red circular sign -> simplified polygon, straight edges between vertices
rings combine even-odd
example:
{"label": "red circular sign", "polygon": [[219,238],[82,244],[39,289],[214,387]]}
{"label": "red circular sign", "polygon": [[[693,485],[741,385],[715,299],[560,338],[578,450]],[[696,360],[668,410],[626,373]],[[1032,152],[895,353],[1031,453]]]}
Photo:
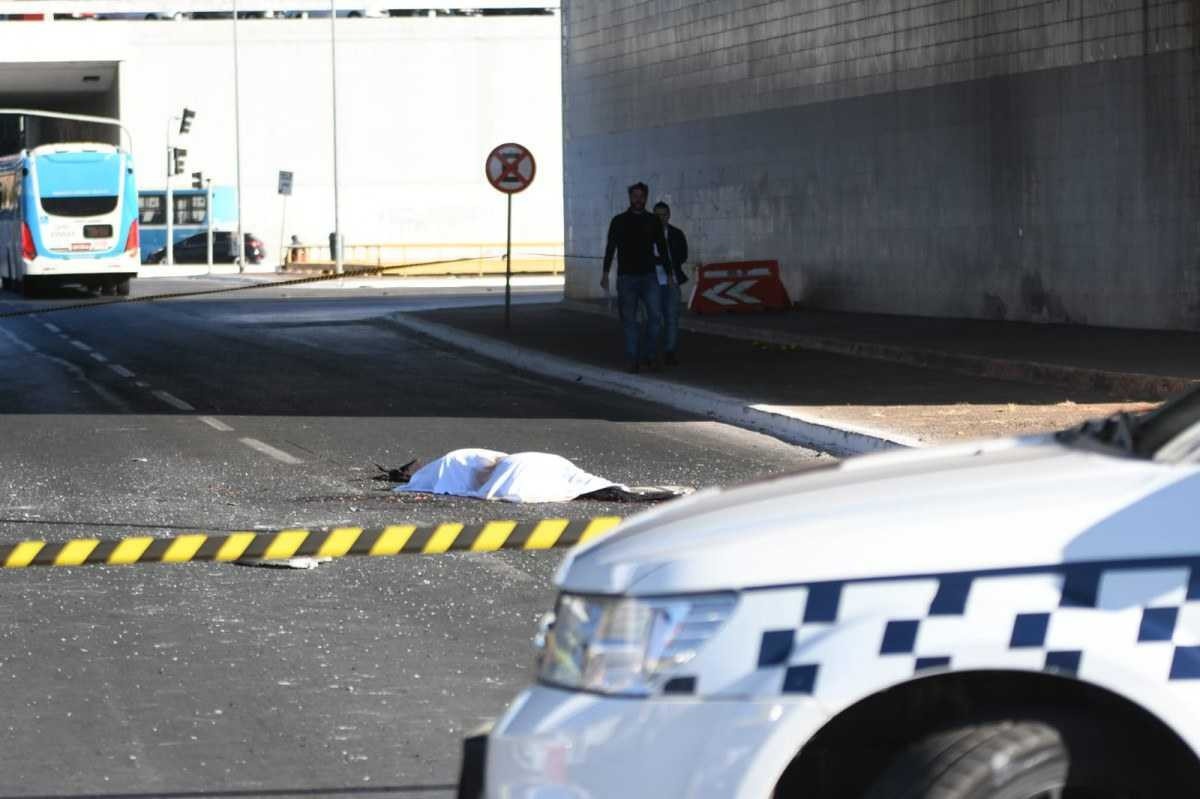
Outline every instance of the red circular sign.
{"label": "red circular sign", "polygon": [[531,152],[525,147],[516,143],[505,143],[497,147],[489,154],[485,166],[485,174],[489,183],[499,191],[509,194],[517,193],[527,188],[533,181],[536,174],[536,162]]}

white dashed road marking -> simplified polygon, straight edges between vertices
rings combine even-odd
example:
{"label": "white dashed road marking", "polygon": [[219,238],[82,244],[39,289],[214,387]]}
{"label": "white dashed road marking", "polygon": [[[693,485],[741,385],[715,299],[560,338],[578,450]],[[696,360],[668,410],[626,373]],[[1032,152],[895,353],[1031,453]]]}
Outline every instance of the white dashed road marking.
{"label": "white dashed road marking", "polygon": [[[135,373],[120,364],[108,363],[107,357],[93,350],[90,346],[79,340],[72,339],[53,324],[44,322],[43,326],[48,330],[55,333],[75,347],[88,353],[91,358],[100,363],[107,363],[110,370],[124,378],[131,379],[135,377]],[[293,465],[303,463],[303,460],[257,439],[246,437],[238,440],[243,444],[280,462]],[[195,411],[194,406],[164,390],[152,390],[151,393],[166,404],[183,411]],[[213,416],[200,416],[199,421],[219,432],[231,432],[235,429]],[[9,334],[10,339],[32,352],[36,350],[30,345]],[[135,383],[138,387],[149,389],[151,384],[137,379]]]}
{"label": "white dashed road marking", "polygon": [[22,348],[27,352],[33,353],[37,352],[35,347],[21,339],[17,336],[6,329],[0,328],[0,334],[2,334],[15,344]]}
{"label": "white dashed road marking", "polygon": [[163,390],[155,390],[151,393],[164,402],[180,410],[187,411],[193,411],[196,409],[188,403]]}
{"label": "white dashed road marking", "polygon": [[58,365],[86,384],[103,399],[115,408],[123,412],[132,413],[132,409],[126,402],[103,386],[89,379],[80,367],[71,362],[42,352],[32,345],[22,340],[14,334],[0,326],[0,333],[31,354],[54,363]]}
{"label": "white dashed road marking", "polygon": [[288,453],[273,447],[265,443],[253,438],[240,438],[240,442],[251,448],[256,450],[278,461],[288,464],[299,464],[304,461]]}

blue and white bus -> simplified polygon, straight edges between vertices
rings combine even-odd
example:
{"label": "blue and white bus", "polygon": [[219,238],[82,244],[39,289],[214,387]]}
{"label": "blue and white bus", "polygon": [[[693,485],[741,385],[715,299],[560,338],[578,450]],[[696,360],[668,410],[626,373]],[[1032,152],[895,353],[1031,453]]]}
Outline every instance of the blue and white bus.
{"label": "blue and white bus", "polygon": [[132,156],[113,145],[94,143],[60,143],[40,146],[0,159],[0,275],[4,288],[17,289],[28,295],[49,284],[76,284],[108,294],[129,294],[130,279],[137,276],[140,265],[136,191]]}
{"label": "blue and white bus", "polygon": [[[153,255],[166,247],[166,197],[164,189],[141,189],[138,195],[138,200],[142,259],[143,265]],[[172,197],[174,206],[173,237],[176,244],[189,237],[206,232],[208,223],[207,192],[203,189],[172,189]],[[215,231],[236,229],[236,194],[234,188],[229,186],[212,186],[213,227]]]}

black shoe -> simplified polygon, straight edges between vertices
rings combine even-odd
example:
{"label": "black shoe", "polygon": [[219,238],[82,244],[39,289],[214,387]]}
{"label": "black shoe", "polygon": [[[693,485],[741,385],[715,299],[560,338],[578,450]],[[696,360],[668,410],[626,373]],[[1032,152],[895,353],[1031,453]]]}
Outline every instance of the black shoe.
{"label": "black shoe", "polygon": [[679,362],[674,352],[668,352],[665,356],[665,364],[669,366],[677,366]]}
{"label": "black shoe", "polygon": [[640,371],[640,365],[638,361],[633,361],[629,367],[628,366],[628,371],[633,374],[638,374]]}

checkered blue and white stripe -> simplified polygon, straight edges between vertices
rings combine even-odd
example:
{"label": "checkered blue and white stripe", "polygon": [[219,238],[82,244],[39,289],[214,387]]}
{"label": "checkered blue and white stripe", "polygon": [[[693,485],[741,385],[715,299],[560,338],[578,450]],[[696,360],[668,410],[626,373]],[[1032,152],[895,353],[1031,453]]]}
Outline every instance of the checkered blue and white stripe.
{"label": "checkered blue and white stripe", "polygon": [[1011,669],[1045,671],[1110,682],[1114,673],[1133,678],[1185,685],[1191,698],[1200,699],[1200,559],[1186,559],[1079,564],[1041,568],[820,583],[746,592],[735,616],[688,667],[696,693],[707,695],[807,695],[836,704],[934,670]]}

